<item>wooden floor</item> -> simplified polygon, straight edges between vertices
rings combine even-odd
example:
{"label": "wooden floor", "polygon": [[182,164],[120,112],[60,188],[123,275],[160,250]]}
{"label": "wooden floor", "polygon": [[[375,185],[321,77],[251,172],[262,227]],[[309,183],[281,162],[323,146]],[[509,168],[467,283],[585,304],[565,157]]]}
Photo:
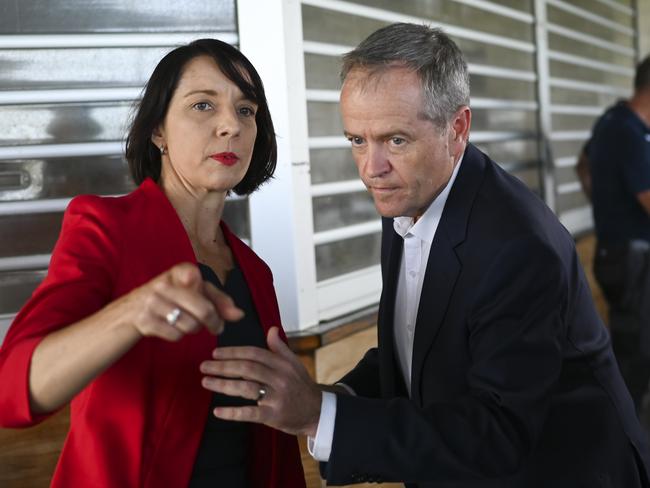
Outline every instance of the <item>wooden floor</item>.
{"label": "wooden floor", "polygon": [[595,278],[593,271],[593,261],[595,253],[596,241],[594,235],[587,235],[577,240],[576,247],[579,257],[592,292],[592,296],[600,316],[608,325],[608,307],[603,294]]}
{"label": "wooden floor", "polygon": [[34,427],[27,429],[0,429],[0,488],[44,488],[48,487],[53,472],[62,447],[63,441],[69,425],[69,409],[66,408],[46,421]]}

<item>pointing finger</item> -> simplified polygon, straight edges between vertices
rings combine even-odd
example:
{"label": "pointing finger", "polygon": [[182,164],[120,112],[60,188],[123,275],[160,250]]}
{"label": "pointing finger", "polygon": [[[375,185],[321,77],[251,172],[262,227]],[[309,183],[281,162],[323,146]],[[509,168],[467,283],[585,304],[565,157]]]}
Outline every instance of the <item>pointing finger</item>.
{"label": "pointing finger", "polygon": [[231,297],[208,282],[204,282],[203,287],[204,293],[207,297],[214,305],[220,317],[227,321],[238,321],[244,317],[244,312],[236,306]]}
{"label": "pointing finger", "polygon": [[191,263],[181,263],[170,269],[170,276],[172,284],[183,287],[191,288],[196,290],[200,289],[200,285],[202,281],[201,273],[197,267]]}

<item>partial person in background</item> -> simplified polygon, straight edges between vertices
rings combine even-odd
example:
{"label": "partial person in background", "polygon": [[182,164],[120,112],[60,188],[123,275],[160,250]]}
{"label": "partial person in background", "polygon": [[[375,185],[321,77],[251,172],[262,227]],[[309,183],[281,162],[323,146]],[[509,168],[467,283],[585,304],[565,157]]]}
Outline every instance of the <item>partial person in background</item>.
{"label": "partial person in background", "polygon": [[273,175],[276,163],[275,135],[261,79],[249,61],[235,48],[218,40],[202,39],[173,50],[160,61],[148,83],[127,138],[126,155],[137,190],[119,199],[84,195],[73,199],[65,213],[61,233],[52,255],[47,277],[16,317],[0,350],[0,426],[24,427],[36,424],[71,401],[70,429],[51,485],[57,487],[217,487],[303,488],[305,484],[296,437],[262,426],[222,421],[210,413],[217,406],[246,404],[239,398],[231,398],[205,389],[216,379],[205,375],[199,367],[216,346],[250,345],[265,348],[266,334],[273,326],[275,340],[285,340],[278,328],[280,317],[269,268],[220,221],[229,191],[244,195],[253,192]]}
{"label": "partial person in background", "polygon": [[650,55],[637,66],[634,82],[634,95],[628,100],[619,102],[605,112],[594,125],[591,137],[580,155],[576,169],[584,191],[592,201],[597,243],[594,265],[595,276],[609,304],[609,319],[613,348],[623,376],[639,411],[650,380]]}
{"label": "partial person in background", "polygon": [[286,431],[312,436],[314,457],[323,462],[322,473],[329,484],[400,481],[410,487],[507,488],[648,487],[648,443],[615,362],[607,331],[597,313],[571,237],[544,203],[522,183],[470,143],[469,75],[460,49],[440,30],[412,24],[393,24],[375,32],[344,57],[341,109],[343,124],[359,173],[383,218],[382,257],[383,290],[378,313],[378,343],[341,382],[354,392],[314,384],[290,350],[279,341],[269,341],[270,351],[251,347],[219,348],[203,367],[214,375],[232,377],[232,381],[213,385],[217,391],[254,398],[260,384],[269,392],[259,406],[217,408],[220,418],[260,422]]}

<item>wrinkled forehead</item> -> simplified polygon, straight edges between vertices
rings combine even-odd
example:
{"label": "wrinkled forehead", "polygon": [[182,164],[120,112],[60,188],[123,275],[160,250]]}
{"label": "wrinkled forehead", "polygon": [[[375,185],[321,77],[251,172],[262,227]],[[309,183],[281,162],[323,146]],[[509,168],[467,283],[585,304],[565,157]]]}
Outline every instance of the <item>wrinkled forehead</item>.
{"label": "wrinkled forehead", "polygon": [[368,68],[362,67],[356,67],[350,70],[343,83],[341,97],[342,110],[345,111],[346,106],[361,104],[388,106],[395,107],[407,111],[417,110],[418,118],[429,121],[426,111],[426,100],[418,74],[413,70],[403,65],[394,64],[385,66]]}
{"label": "wrinkled forehead", "polygon": [[359,103],[375,105],[404,105],[404,109],[410,111],[417,107],[419,118],[427,119],[426,112],[426,98],[418,74],[412,70],[403,66],[395,65],[379,69],[356,68],[350,71],[344,81],[341,91],[341,103],[354,101]]}
{"label": "wrinkled forehead", "polygon": [[395,78],[404,79],[408,78],[416,80],[420,83],[420,78],[416,70],[401,62],[390,62],[386,63],[369,65],[358,65],[350,69],[343,80],[343,85],[353,86],[358,89],[369,90],[376,90],[382,86],[382,84],[393,81]]}

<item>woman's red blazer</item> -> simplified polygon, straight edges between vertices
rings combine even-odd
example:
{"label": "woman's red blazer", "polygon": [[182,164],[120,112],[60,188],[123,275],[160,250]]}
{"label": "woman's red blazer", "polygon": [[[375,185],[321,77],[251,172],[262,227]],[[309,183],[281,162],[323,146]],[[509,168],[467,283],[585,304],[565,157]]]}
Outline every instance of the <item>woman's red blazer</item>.
{"label": "woman's red blazer", "polygon": [[[200,362],[209,358],[217,341],[206,330],[173,343],[154,338],[144,338],[75,397],[71,404],[71,425],[52,482],[53,487],[184,487],[188,484],[210,406],[211,393],[201,387]],[[148,179],[135,191],[123,197],[80,196],[72,200],[65,213],[60,236],[53,252],[47,276],[15,319],[0,350],[0,426],[21,427],[35,424],[45,417],[33,414],[29,407],[28,375],[33,349],[47,334],[84,318],[178,263],[196,261],[189,239],[173,207],[156,183]],[[266,427],[255,425],[250,471],[254,487],[303,488],[305,481],[296,438]],[[264,330],[280,325],[280,316],[270,270],[262,260],[222,224],[224,234],[247,283]]]}

